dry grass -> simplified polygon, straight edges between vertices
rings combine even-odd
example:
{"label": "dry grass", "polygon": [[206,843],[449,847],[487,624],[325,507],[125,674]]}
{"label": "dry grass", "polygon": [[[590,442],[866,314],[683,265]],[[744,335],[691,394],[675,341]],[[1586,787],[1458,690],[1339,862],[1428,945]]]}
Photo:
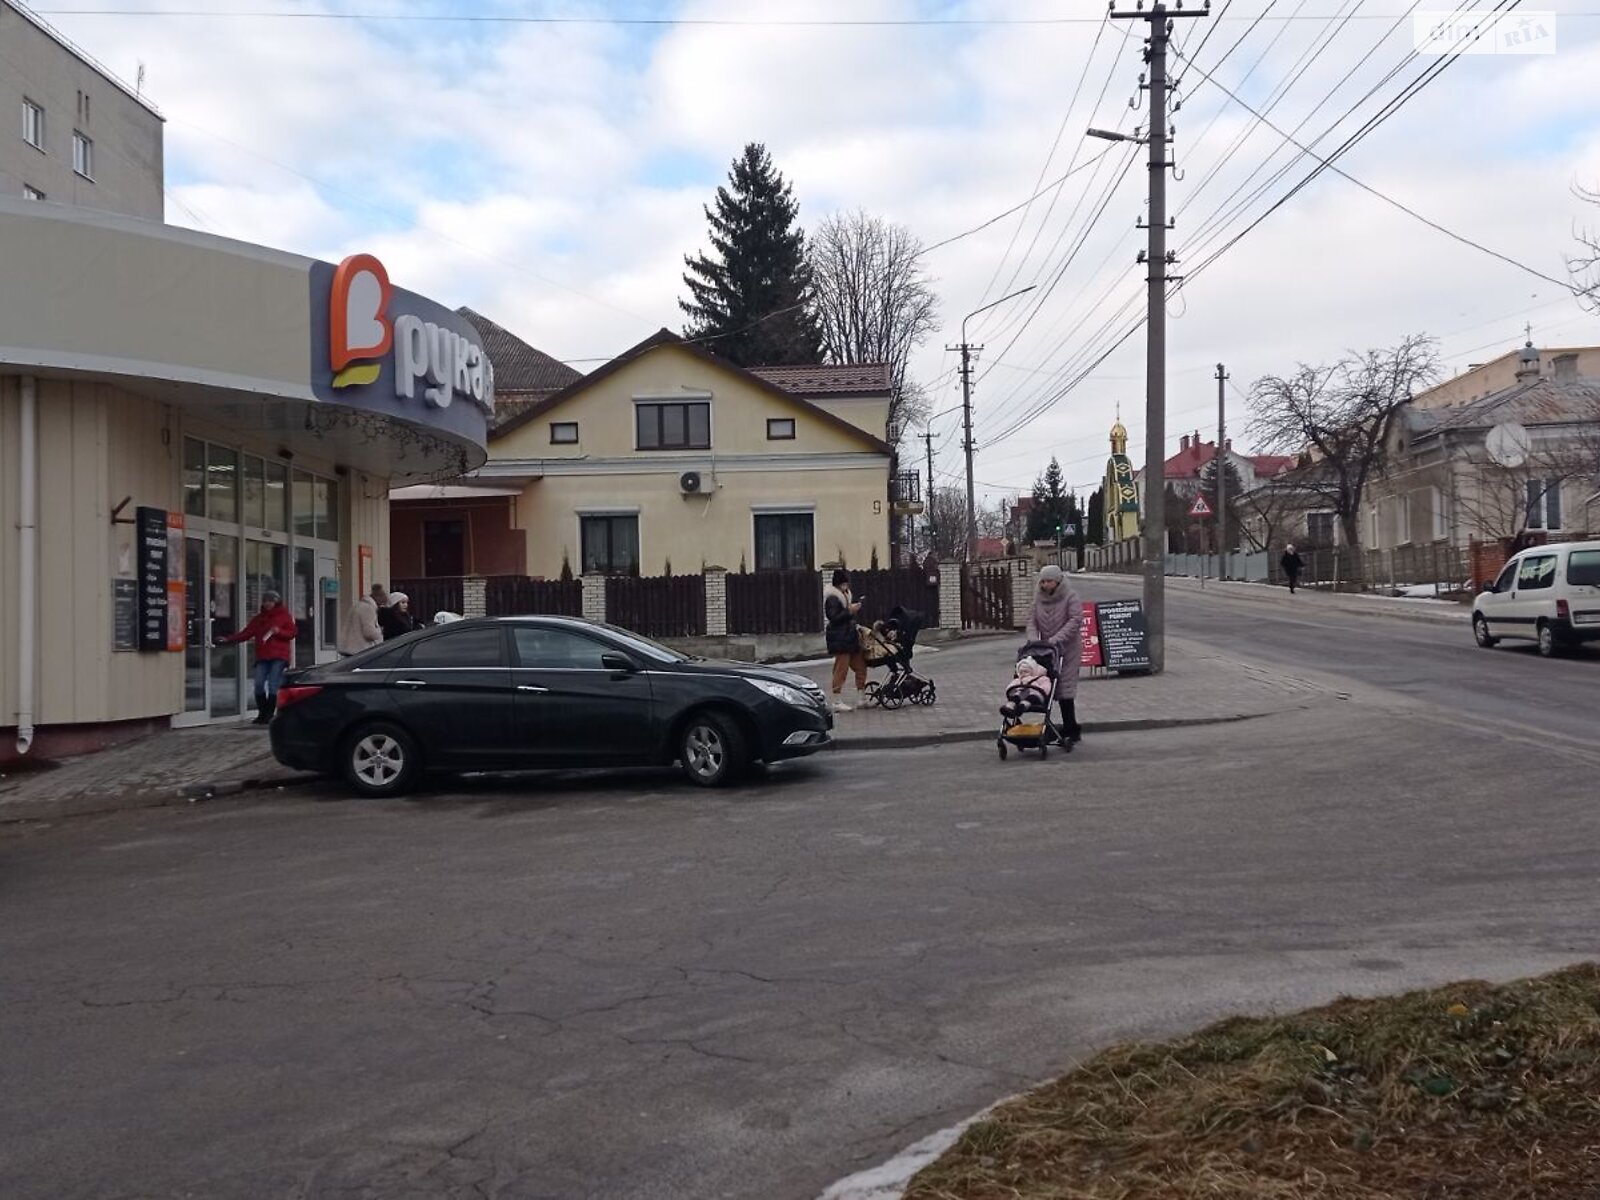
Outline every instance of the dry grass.
{"label": "dry grass", "polygon": [[997,1109],[912,1181],[906,1200],[1545,1200],[1600,1199],[1600,965],[1590,964],[1502,986],[1471,982],[1374,1001],[1346,1001],[1280,1019],[1234,1019],[1171,1043],[1114,1047],[1059,1080]]}

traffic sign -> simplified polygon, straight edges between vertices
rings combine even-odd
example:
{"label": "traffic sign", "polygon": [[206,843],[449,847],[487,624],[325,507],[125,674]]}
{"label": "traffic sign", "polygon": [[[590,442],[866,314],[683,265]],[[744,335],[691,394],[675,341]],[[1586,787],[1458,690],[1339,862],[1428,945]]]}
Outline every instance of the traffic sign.
{"label": "traffic sign", "polygon": [[1203,494],[1197,493],[1189,509],[1189,515],[1195,517],[1207,517],[1212,515],[1212,509],[1206,500]]}

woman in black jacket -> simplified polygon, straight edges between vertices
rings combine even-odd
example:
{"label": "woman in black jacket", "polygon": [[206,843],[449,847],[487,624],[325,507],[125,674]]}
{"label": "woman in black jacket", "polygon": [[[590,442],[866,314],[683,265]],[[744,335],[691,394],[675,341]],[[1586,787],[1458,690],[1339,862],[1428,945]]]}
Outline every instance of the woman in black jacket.
{"label": "woman in black jacket", "polygon": [[852,597],[848,572],[838,568],[833,574],[831,586],[824,590],[825,637],[827,650],[834,658],[832,678],[833,709],[837,712],[852,711],[840,698],[847,675],[854,671],[858,698],[867,683],[867,666],[860,642],[857,619],[862,604]]}

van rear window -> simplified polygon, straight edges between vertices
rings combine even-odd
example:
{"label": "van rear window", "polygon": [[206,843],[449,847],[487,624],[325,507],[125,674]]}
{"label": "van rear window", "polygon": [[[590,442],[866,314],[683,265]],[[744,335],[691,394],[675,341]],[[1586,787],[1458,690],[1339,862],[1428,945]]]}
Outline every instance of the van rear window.
{"label": "van rear window", "polygon": [[1569,557],[1567,573],[1567,583],[1575,585],[1600,586],[1600,549],[1573,551]]}

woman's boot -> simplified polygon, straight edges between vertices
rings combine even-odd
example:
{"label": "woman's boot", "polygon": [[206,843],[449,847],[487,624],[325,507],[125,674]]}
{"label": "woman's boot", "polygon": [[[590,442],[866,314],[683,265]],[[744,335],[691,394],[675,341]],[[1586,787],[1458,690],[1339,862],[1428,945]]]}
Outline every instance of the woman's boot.
{"label": "woman's boot", "polygon": [[1069,745],[1079,743],[1082,737],[1082,731],[1076,716],[1075,705],[1075,699],[1066,699],[1061,702],[1063,710],[1063,731]]}

